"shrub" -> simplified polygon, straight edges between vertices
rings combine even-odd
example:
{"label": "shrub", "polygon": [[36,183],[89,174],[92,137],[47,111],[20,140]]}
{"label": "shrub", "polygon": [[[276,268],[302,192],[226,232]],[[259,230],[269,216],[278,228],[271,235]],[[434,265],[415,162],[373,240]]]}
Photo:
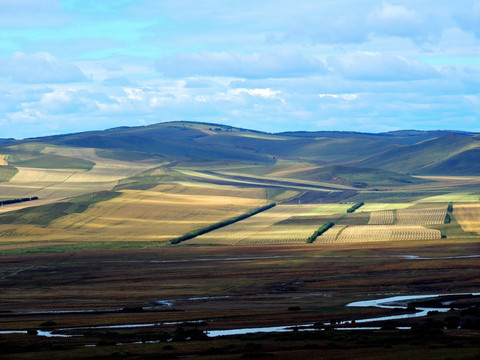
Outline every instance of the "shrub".
{"label": "shrub", "polygon": [[329,222],[324,224],[318,229],[308,238],[306,242],[309,243],[313,243],[317,237],[324,233],[325,232],[329,229],[334,226],[334,224],[333,222]]}
{"label": "shrub", "polygon": [[347,208],[347,213],[352,213],[359,208],[364,205],[364,202],[362,201],[360,202],[358,202],[352,206],[348,209]]}
{"label": "shrub", "polygon": [[447,213],[445,217],[444,222],[445,224],[449,224],[451,221],[451,216]]}

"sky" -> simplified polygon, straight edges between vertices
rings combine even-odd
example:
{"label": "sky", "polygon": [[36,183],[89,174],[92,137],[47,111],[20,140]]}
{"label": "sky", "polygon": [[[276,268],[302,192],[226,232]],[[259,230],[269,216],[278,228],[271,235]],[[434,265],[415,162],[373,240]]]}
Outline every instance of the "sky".
{"label": "sky", "polygon": [[0,138],[22,138],[181,120],[217,123],[270,132],[297,130],[334,130],[368,132],[381,132],[405,129],[450,129],[480,132],[480,0],[414,0],[392,1],[358,0],[246,0],[234,2],[225,0],[0,0]]}

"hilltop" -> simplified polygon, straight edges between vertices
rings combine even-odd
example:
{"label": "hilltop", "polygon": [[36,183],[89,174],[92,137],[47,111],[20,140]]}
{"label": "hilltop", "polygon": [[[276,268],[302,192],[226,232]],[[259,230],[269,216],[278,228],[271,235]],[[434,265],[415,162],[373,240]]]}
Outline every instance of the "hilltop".
{"label": "hilltop", "polygon": [[[366,133],[333,131],[269,133],[217,124],[186,122],[168,122],[138,127],[122,127],[99,131],[92,131],[19,140],[6,139],[0,140],[1,152],[9,156],[9,165],[25,165],[24,160],[31,164],[41,160],[45,162],[48,157],[41,149],[48,145],[87,148],[95,148],[98,155],[105,158],[133,161],[222,162],[233,162],[239,164],[253,164],[272,165],[281,161],[309,162],[318,165],[340,165],[348,167],[341,172],[345,174],[350,166],[352,173],[358,172],[358,168],[375,169],[404,174],[431,175],[480,175],[480,171],[474,162],[480,148],[480,134],[455,131],[421,131],[409,130],[372,134]],[[52,159],[56,164],[65,163],[66,159]],[[84,163],[73,167],[84,167],[90,165]]]}

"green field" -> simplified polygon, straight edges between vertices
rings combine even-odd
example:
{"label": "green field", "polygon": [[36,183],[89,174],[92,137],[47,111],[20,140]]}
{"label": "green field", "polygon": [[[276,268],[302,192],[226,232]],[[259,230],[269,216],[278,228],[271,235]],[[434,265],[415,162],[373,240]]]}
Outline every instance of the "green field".
{"label": "green field", "polygon": [[8,182],[18,171],[15,167],[11,166],[0,166],[0,182]]}

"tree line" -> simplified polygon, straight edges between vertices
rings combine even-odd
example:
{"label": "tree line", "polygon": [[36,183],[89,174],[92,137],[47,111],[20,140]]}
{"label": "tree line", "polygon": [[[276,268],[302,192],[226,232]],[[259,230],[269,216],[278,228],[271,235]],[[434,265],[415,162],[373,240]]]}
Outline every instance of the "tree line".
{"label": "tree line", "polygon": [[38,198],[36,195],[35,197],[31,197],[12,199],[0,201],[0,206],[12,204],[24,202],[36,200],[38,200]]}

